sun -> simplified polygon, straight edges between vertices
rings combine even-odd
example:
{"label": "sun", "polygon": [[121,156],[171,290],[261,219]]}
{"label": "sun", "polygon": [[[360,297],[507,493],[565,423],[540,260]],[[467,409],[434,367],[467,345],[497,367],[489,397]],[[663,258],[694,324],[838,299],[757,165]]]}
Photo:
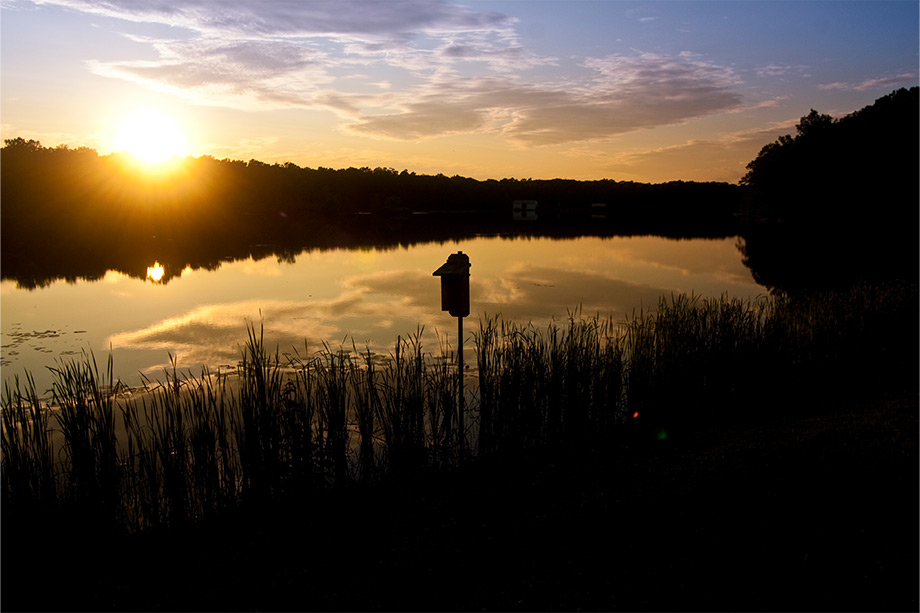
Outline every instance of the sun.
{"label": "sun", "polygon": [[155,109],[140,109],[125,116],[118,125],[115,144],[117,149],[125,152],[146,165],[154,166],[163,164],[171,159],[187,155],[185,140],[177,124],[169,115]]}

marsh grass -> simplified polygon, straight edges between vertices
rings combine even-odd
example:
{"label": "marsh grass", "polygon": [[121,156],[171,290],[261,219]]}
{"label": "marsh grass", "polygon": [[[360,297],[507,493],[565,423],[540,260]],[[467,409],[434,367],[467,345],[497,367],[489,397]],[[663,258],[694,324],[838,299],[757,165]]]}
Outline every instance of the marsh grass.
{"label": "marsh grass", "polygon": [[114,379],[111,358],[101,374],[92,355],[53,369],[55,380],[51,402],[38,398],[31,376],[4,386],[2,401],[2,490],[4,517],[49,517],[61,511],[131,532],[201,521],[227,510],[289,497],[303,499],[330,487],[453,467],[464,461],[463,449],[481,457],[557,454],[576,459],[585,449],[610,449],[619,433],[644,423],[651,440],[661,440],[676,429],[781,410],[806,387],[815,398],[834,386],[850,393],[856,384],[879,386],[915,370],[917,286],[859,287],[847,293],[749,300],[678,295],[662,298],[658,306],[621,320],[570,312],[565,320],[537,328],[487,316],[471,336],[476,358],[467,376],[467,418],[463,431],[459,428],[455,355],[449,344],[439,341],[439,356],[424,351],[422,330],[397,340],[388,356],[328,345],[288,355],[266,349],[261,327],[249,326],[236,371],[182,375],[174,361],[161,380],[145,380],[143,389],[130,391]]}
{"label": "marsh grass", "polygon": [[482,322],[476,339],[478,364],[479,425],[479,454],[530,452],[537,449],[573,448],[586,443],[590,433],[601,436],[622,419],[624,411],[624,343],[617,324],[612,319],[584,318],[574,311],[563,328],[552,321],[544,330],[531,325],[521,326],[493,317]]}
{"label": "marsh grass", "polygon": [[52,370],[54,376],[51,405],[56,409],[54,415],[63,440],[60,466],[63,485],[57,495],[68,508],[70,514],[91,521],[94,525],[113,526],[123,520],[120,487],[121,475],[116,432],[116,399],[120,385],[114,378],[113,360],[109,355],[105,372],[100,373],[94,354],[90,353],[80,362],[62,363]]}
{"label": "marsh grass", "polygon": [[12,387],[5,382],[2,403],[2,428],[0,432],[3,455],[2,476],[2,503],[7,509],[14,505],[20,506],[27,512],[38,513],[46,507],[53,507],[57,500],[57,486],[54,455],[51,439],[50,411],[36,393],[34,381],[31,375],[27,374],[23,386],[17,376]]}

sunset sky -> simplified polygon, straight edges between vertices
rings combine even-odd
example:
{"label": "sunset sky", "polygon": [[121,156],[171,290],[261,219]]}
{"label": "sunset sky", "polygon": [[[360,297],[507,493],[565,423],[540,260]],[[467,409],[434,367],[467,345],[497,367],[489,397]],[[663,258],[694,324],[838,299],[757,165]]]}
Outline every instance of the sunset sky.
{"label": "sunset sky", "polygon": [[602,178],[655,182],[679,179],[736,182],[763,145],[792,130],[795,123],[812,108],[839,117],[899,88],[918,84],[918,2],[643,2],[591,1],[444,2],[428,0],[275,1],[235,0],[0,0],[2,137],[36,139],[47,145],[89,146],[104,154],[156,140],[170,153],[337,168],[379,166],[478,178]]}

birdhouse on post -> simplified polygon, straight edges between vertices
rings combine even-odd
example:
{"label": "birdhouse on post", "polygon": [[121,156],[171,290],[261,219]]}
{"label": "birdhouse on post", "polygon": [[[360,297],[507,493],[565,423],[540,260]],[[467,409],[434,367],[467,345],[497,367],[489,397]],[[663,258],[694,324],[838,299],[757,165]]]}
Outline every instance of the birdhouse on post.
{"label": "birdhouse on post", "polygon": [[463,318],[470,314],[470,294],[469,290],[470,266],[469,257],[461,251],[454,254],[449,255],[447,262],[433,272],[433,276],[439,276],[441,280],[441,310],[449,312],[451,316]]}
{"label": "birdhouse on post", "polygon": [[457,436],[459,444],[459,454],[462,462],[466,452],[466,437],[464,423],[464,410],[465,400],[464,389],[463,338],[463,318],[469,315],[470,311],[469,270],[471,266],[468,256],[459,250],[456,254],[450,254],[446,263],[433,272],[433,276],[439,276],[441,280],[441,311],[448,311],[450,315],[458,318],[458,348],[457,357],[458,375]]}

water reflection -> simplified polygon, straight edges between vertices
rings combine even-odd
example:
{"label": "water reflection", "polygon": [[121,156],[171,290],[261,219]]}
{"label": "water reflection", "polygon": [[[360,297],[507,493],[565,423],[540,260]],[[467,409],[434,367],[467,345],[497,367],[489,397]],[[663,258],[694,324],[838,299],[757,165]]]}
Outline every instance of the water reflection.
{"label": "water reflection", "polygon": [[[272,257],[226,263],[215,271],[185,269],[167,285],[146,282],[120,274],[107,274],[102,282],[56,283],[42,290],[26,291],[6,282],[2,283],[4,379],[28,367],[47,386],[45,367],[79,349],[91,348],[98,356],[113,350],[117,375],[130,385],[139,383],[138,372],[157,377],[175,356],[181,368],[198,373],[200,365],[215,367],[236,364],[248,323],[264,324],[266,344],[285,353],[315,351],[324,341],[336,348],[341,342],[381,353],[389,352],[397,335],[413,334],[419,326],[425,326],[424,345],[435,354],[445,338],[456,348],[456,320],[440,310],[440,285],[430,274],[451,252],[462,251],[471,257],[471,311],[465,330],[475,331],[480,318],[500,314],[505,318],[541,325],[580,306],[583,312],[621,319],[636,311],[656,305],[660,296],[675,292],[752,297],[764,292],[741,263],[734,239],[676,241],[655,237],[510,240],[484,236],[470,240],[412,245],[403,249],[306,251],[284,262]],[[82,335],[23,335],[30,330],[49,330],[84,330]],[[40,340],[43,353],[23,340],[11,348],[16,339]],[[79,348],[72,346],[74,338],[85,344]],[[71,345],[54,344],[69,338]]]}
{"label": "water reflection", "polygon": [[162,281],[165,271],[164,267],[156,260],[153,266],[147,268],[147,279],[157,283]]}

